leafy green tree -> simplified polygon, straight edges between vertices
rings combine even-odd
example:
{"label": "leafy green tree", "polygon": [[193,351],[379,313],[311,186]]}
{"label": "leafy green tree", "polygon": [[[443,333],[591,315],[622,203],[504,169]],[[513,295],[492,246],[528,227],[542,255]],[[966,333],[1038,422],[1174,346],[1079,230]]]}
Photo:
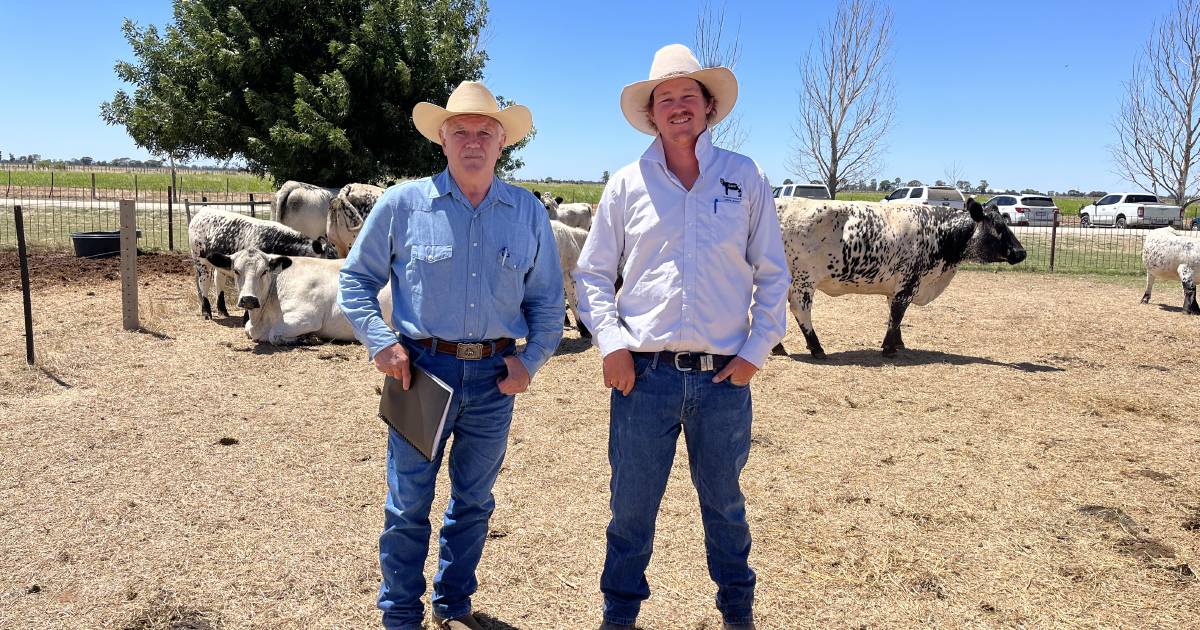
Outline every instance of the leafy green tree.
{"label": "leafy green tree", "polygon": [[[479,42],[487,17],[486,0],[329,0],[314,3],[303,0],[173,0],[173,21],[161,31],[153,25],[141,29],[129,19],[122,27],[137,60],[116,63],[117,77],[132,85],[132,94],[122,90],[100,108],[107,123],[124,126],[139,146],[177,161],[200,157],[224,161],[244,158],[250,172],[271,174],[278,183],[291,178],[335,187],[351,181],[380,181],[390,176],[423,176],[445,167],[441,149],[421,136],[411,122],[411,108],[421,100],[442,104],[461,81],[480,79],[487,57]],[[525,143],[506,149],[496,170],[506,174],[522,166],[515,154]]]}

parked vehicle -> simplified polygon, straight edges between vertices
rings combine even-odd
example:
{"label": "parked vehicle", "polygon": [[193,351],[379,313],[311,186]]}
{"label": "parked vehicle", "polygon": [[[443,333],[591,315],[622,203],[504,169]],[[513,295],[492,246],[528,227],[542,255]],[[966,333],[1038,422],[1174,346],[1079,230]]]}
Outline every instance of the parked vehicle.
{"label": "parked vehicle", "polygon": [[1163,204],[1156,195],[1147,193],[1110,193],[1093,203],[1080,208],[1079,214],[1081,227],[1104,225],[1120,228],[1131,227],[1156,227],[1169,225],[1178,219],[1182,222],[1183,210],[1178,206]]}
{"label": "parked vehicle", "polygon": [[983,207],[997,210],[1001,215],[1005,223],[1011,225],[1045,226],[1053,225],[1054,215],[1058,210],[1052,198],[1048,196],[1032,195],[1003,194],[994,196],[985,203]]}
{"label": "parked vehicle", "polygon": [[796,197],[815,199],[832,199],[826,186],[822,184],[785,184],[773,188],[773,198]]}
{"label": "parked vehicle", "polygon": [[916,204],[953,207],[959,209],[965,208],[965,200],[961,192],[952,186],[918,186],[899,188],[880,202],[884,204],[893,203]]}
{"label": "parked vehicle", "polygon": [[1200,230],[1200,215],[1192,219],[1190,223],[1190,230]]}

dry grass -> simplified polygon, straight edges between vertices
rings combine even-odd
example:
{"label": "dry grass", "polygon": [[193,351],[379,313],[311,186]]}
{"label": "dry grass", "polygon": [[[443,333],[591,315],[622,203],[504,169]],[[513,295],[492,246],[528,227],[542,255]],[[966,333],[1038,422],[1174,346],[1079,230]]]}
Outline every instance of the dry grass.
{"label": "dry grass", "polygon": [[[887,312],[879,297],[818,298],[814,315],[830,359],[773,358],[754,384],[756,411],[753,450],[744,478],[753,533],[760,627],[1194,627],[1200,617],[1200,523],[1199,320],[1178,313],[1178,290],[1160,285],[1153,305],[1139,306],[1140,288],[1126,284],[1025,274],[966,273],[935,304],[909,310],[905,351],[893,362],[877,356]],[[200,321],[187,275],[158,275],[142,286],[143,322],[154,334],[121,332],[117,281],[41,286],[34,296],[41,369],[25,369],[18,294],[0,292],[0,628],[361,628],[376,624],[377,541],[384,484],[385,431],[374,415],[378,379],[358,345],[325,345],[278,349],[252,345],[236,325]],[[597,624],[607,505],[607,402],[596,352],[571,336],[528,394],[520,397],[476,601],[477,609],[516,628],[587,628]],[[644,628],[717,628],[695,497],[681,450],[662,506]],[[789,350],[804,348],[793,324]],[[445,506],[445,478],[435,510]]]}

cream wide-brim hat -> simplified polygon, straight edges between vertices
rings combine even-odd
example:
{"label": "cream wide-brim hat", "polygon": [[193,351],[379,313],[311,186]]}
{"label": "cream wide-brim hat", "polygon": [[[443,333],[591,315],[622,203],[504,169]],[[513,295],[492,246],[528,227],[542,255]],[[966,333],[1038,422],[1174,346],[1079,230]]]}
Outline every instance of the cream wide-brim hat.
{"label": "cream wide-brim hat", "polygon": [[648,79],[625,86],[621,94],[621,109],[629,123],[638,130],[653,136],[659,134],[651,124],[646,106],[655,87],[666,81],[677,78],[691,78],[704,85],[716,100],[716,109],[713,116],[708,122],[709,126],[714,126],[722,120],[732,111],[738,95],[738,83],[732,71],[724,67],[703,68],[690,49],[682,44],[671,44],[660,49],[655,53]]}
{"label": "cream wide-brim hat", "polygon": [[513,105],[500,110],[494,96],[482,83],[471,81],[464,81],[450,94],[445,108],[428,102],[420,102],[414,107],[412,115],[414,124],[419,132],[433,143],[440,145],[439,131],[443,123],[453,116],[470,114],[483,115],[497,120],[503,128],[506,136],[506,147],[518,142],[528,134],[532,127],[532,116],[529,109],[521,105]]}

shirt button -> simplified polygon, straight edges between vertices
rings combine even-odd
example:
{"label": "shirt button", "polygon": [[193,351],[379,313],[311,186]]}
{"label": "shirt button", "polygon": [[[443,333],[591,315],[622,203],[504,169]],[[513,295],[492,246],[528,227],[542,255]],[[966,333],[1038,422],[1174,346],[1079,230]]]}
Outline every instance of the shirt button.
{"label": "shirt button", "polygon": [[474,272],[472,272],[471,275],[472,277],[476,277],[478,275]]}
{"label": "shirt button", "polygon": [[477,247],[479,244],[478,242],[474,242],[473,245]]}
{"label": "shirt button", "polygon": [[472,308],[475,308],[475,303],[474,305],[473,303],[469,305],[471,309]]}

